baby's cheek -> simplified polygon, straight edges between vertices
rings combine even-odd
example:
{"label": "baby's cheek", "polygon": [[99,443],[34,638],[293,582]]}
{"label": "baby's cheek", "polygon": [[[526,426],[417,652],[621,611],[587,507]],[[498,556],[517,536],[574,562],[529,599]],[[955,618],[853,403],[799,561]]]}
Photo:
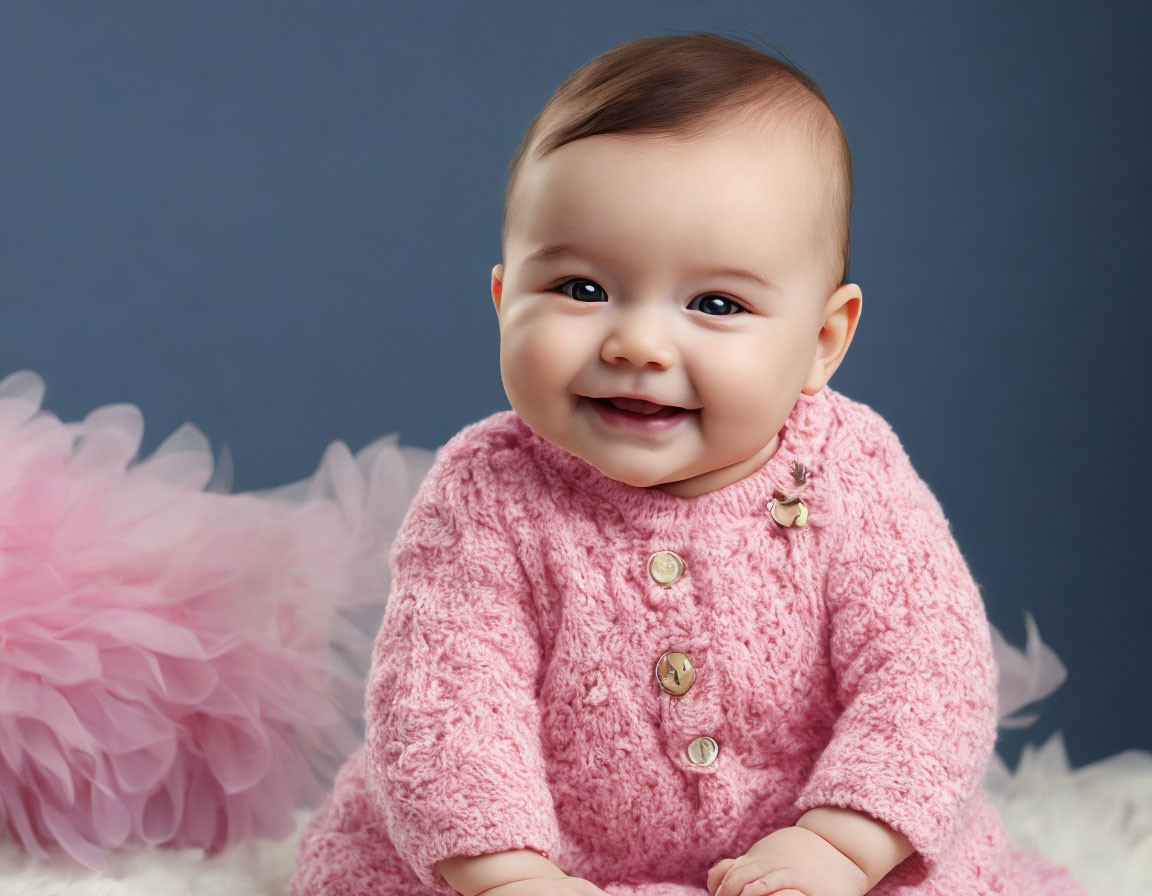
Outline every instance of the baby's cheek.
{"label": "baby's cheek", "polygon": [[562,330],[557,326],[544,323],[539,323],[510,333],[502,342],[501,356],[506,376],[511,375],[516,386],[524,390],[541,391],[562,378],[564,370],[571,364],[571,347],[566,345]]}

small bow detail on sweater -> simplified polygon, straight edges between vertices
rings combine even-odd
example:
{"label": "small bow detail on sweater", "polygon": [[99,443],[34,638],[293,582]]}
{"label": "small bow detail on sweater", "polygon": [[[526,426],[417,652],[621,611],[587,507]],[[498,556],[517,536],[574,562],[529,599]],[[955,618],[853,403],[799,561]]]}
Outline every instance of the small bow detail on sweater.
{"label": "small bow detail on sweater", "polygon": [[787,527],[802,527],[807,524],[808,512],[801,496],[813,474],[807,467],[798,461],[794,461],[790,468],[791,481],[785,490],[775,489],[772,497],[767,506],[774,520],[781,525]]}

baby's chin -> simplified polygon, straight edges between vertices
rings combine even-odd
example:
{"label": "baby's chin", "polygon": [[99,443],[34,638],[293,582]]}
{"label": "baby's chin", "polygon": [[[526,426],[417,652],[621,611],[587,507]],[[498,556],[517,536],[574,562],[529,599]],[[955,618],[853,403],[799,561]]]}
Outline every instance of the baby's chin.
{"label": "baby's chin", "polygon": [[614,475],[601,469],[605,476],[623,484],[638,488],[650,489],[657,488],[676,480],[656,479],[649,476],[640,476]]}
{"label": "baby's chin", "polygon": [[661,475],[654,472],[651,466],[634,468],[614,464],[604,463],[602,459],[585,457],[584,459],[605,476],[623,484],[638,488],[650,489],[673,484],[680,481],[681,477],[677,476]]}

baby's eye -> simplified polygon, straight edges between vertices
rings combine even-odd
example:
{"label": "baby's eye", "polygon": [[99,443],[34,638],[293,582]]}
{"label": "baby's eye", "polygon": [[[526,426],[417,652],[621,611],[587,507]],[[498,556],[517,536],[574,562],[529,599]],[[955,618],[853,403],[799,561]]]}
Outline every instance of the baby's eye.
{"label": "baby's eye", "polygon": [[[587,302],[606,302],[608,298],[601,286],[593,281],[585,278],[572,278],[552,288],[561,291],[578,301]],[[576,283],[571,292],[566,287]]]}
{"label": "baby's eye", "polygon": [[688,308],[692,310],[698,310],[710,315],[727,315],[748,311],[734,300],[718,294],[706,294],[697,297],[690,302]]}

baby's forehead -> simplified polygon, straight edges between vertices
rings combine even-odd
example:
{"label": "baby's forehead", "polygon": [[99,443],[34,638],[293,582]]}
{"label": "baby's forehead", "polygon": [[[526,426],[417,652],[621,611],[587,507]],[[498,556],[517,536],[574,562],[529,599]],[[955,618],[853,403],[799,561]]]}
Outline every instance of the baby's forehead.
{"label": "baby's forehead", "polygon": [[614,134],[583,138],[560,147],[542,159],[530,162],[520,194],[513,202],[505,248],[513,258],[538,265],[562,254],[558,247],[576,245],[611,254],[625,245],[677,259],[690,268],[700,259],[723,258],[723,267],[766,268],[835,253],[839,248],[831,218],[830,180],[817,150],[795,128],[766,129],[755,124],[738,122],[691,134]]}
{"label": "baby's forehead", "polygon": [[607,134],[573,141],[527,163],[525,193],[530,209],[565,215],[577,214],[598,201],[615,208],[632,198],[638,207],[657,215],[677,210],[678,204],[711,199],[718,206],[737,196],[741,205],[763,200],[774,204],[786,196],[786,207],[794,214],[829,208],[828,186],[835,180],[818,148],[794,129],[781,128],[769,131],[752,124],[738,123],[701,132],[658,134]]}

